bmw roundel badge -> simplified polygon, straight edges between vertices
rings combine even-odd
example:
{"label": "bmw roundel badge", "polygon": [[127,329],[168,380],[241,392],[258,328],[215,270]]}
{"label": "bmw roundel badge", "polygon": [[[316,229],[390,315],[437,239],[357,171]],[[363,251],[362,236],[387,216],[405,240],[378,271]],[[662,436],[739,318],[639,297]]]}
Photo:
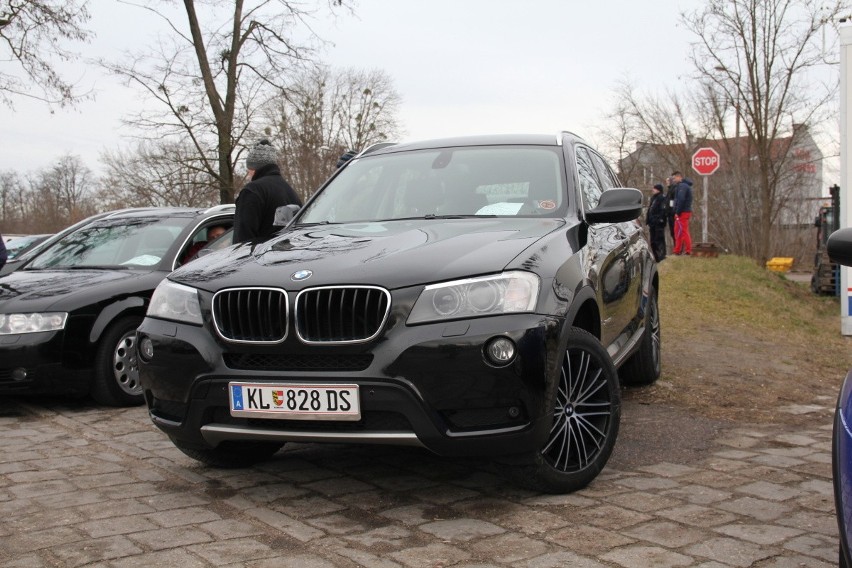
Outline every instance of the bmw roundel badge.
{"label": "bmw roundel badge", "polygon": [[309,270],[299,270],[291,275],[291,280],[296,281],[302,281],[307,279],[311,277],[313,273]]}

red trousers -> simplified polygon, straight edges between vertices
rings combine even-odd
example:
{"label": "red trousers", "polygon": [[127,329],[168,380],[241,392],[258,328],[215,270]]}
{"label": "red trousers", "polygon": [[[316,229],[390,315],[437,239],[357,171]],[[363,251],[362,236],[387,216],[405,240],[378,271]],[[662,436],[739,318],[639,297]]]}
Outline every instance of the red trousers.
{"label": "red trousers", "polygon": [[691,212],[683,212],[676,216],[675,223],[675,241],[673,253],[676,254],[691,254],[692,246],[692,240],[689,231],[689,221],[691,216]]}

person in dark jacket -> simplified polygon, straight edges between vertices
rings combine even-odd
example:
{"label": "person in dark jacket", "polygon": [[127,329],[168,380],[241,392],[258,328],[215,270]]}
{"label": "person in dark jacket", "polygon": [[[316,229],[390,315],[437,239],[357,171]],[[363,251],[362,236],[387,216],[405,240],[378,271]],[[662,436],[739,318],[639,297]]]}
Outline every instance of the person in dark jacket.
{"label": "person in dark jacket", "polygon": [[646,215],[646,224],[649,230],[650,236],[651,249],[656,261],[660,262],[665,259],[666,255],[665,229],[667,222],[667,217],[666,196],[663,192],[663,188],[662,184],[654,184],[652,191],[652,195],[648,207]]}
{"label": "person in dark jacket", "polygon": [[266,240],[274,234],[273,224],[276,208],[291,204],[302,205],[301,201],[293,189],[282,177],[277,161],[277,151],[268,140],[263,139],[247,153],[246,164],[251,181],[243,187],[237,198],[234,222],[234,244],[254,240]]}
{"label": "person in dark jacket", "polygon": [[2,234],[0,234],[0,270],[5,266],[8,256],[8,254]]}
{"label": "person in dark jacket", "polygon": [[671,177],[667,177],[666,180],[666,215],[671,237],[672,247],[674,246],[675,238],[675,230],[674,207],[677,184],[674,183]]}
{"label": "person in dark jacket", "polygon": [[683,178],[681,172],[677,171],[672,173],[672,179],[676,184],[675,201],[674,205],[675,231],[675,242],[673,254],[678,255],[684,254],[690,256],[692,248],[692,241],[689,229],[689,222],[692,212],[693,193],[692,189],[693,181]]}

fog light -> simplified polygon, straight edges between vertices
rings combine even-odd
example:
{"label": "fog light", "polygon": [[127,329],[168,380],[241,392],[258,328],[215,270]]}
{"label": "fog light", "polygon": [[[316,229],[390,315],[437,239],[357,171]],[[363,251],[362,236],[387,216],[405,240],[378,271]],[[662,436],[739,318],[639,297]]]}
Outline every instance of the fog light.
{"label": "fog light", "polygon": [[24,368],[14,368],[11,374],[11,378],[16,381],[24,381],[27,377],[27,370]]}
{"label": "fog light", "polygon": [[142,356],[147,360],[153,359],[154,354],[153,343],[149,337],[144,337],[139,344],[140,351]]}
{"label": "fog light", "polygon": [[486,357],[490,363],[496,366],[505,366],[511,363],[515,358],[517,350],[513,341],[504,337],[498,337],[490,340],[487,344],[485,350]]}

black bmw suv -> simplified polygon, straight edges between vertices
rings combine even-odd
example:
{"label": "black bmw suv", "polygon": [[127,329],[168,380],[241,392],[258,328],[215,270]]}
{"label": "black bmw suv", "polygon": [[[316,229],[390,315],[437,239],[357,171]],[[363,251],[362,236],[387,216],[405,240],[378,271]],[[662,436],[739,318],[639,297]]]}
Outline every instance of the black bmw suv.
{"label": "black bmw suv", "polygon": [[141,382],[152,419],[186,455],[213,466],[240,467],[270,457],[288,441],[420,445],[440,455],[487,456],[498,460],[526,484],[551,493],[583,488],[602,470],[614,447],[620,420],[620,383],[650,384],[660,375],[660,328],[657,303],[658,273],[640,225],[641,192],[623,188],[601,156],[574,134],[473,137],[388,145],[366,150],[343,166],[272,240],[246,243],[208,255],[175,271],[157,289],[138,333]]}

